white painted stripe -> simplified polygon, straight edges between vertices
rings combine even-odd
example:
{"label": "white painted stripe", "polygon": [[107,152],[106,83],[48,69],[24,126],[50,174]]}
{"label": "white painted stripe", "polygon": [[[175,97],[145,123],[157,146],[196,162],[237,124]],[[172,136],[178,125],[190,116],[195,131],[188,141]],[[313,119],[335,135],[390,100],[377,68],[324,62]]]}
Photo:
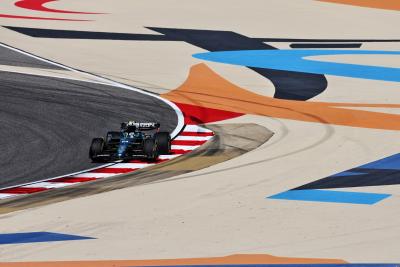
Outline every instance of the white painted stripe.
{"label": "white painted stripe", "polygon": [[72,176],[69,176],[73,178],[75,177],[80,178],[103,178],[113,176],[117,175],[116,174],[110,173],[83,173],[81,174],[76,175]]}
{"label": "white painted stripe", "polygon": [[55,188],[59,188],[72,185],[72,183],[61,183],[53,182],[55,183],[47,182],[41,182],[39,183],[35,183],[28,185],[22,187],[25,188],[49,188],[47,189]]}
{"label": "white painted stripe", "polygon": [[155,164],[149,163],[120,163],[107,167],[107,169],[118,168],[128,168],[135,169],[148,167],[153,165]]}
{"label": "white painted stripe", "polygon": [[199,145],[193,146],[177,145],[173,145],[172,144],[171,149],[175,150],[173,149],[182,150],[193,150],[201,146]]}
{"label": "white painted stripe", "polygon": [[196,125],[186,125],[185,129],[184,127],[184,132],[197,132],[201,133],[212,132],[212,131]]}
{"label": "white painted stripe", "polygon": [[173,159],[182,155],[183,154],[176,154],[172,155],[159,155],[159,159],[163,160],[168,159]]}
{"label": "white painted stripe", "polygon": [[0,199],[5,199],[17,196],[26,195],[24,194],[8,194],[0,193]]}
{"label": "white painted stripe", "polygon": [[179,136],[174,139],[174,140],[178,140],[193,141],[206,141],[212,138],[214,136]]}

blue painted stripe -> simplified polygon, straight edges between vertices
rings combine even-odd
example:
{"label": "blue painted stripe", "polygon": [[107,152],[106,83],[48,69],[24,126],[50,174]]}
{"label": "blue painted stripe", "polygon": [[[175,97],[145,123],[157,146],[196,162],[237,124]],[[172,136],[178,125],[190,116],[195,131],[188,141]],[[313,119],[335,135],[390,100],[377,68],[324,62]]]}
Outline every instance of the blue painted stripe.
{"label": "blue painted stripe", "polygon": [[95,238],[73,235],[56,233],[48,232],[29,232],[25,233],[16,233],[0,234],[0,244],[12,244],[29,243],[44,242],[65,241],[78,240],[93,239]]}
{"label": "blue painted stripe", "polygon": [[274,69],[279,70],[303,72],[310,73],[331,75],[356,78],[389,81],[400,82],[400,68],[396,68],[342,63],[317,61],[306,57],[330,55],[400,55],[400,51],[353,50],[327,50],[321,49],[315,50],[292,49],[288,50],[255,50],[233,51],[227,51],[213,52],[194,54],[193,57],[200,59],[216,62],[251,67]]}
{"label": "blue painted stripe", "polygon": [[331,177],[336,177],[349,176],[353,176],[364,175],[365,173],[360,172],[344,171],[345,172],[338,173],[334,175],[330,176]]}
{"label": "blue painted stripe", "polygon": [[400,154],[396,154],[391,156],[390,156],[377,161],[372,162],[359,167],[357,168],[376,169],[381,169],[396,170],[400,170]]}
{"label": "blue painted stripe", "polygon": [[345,203],[356,204],[363,204],[372,205],[392,195],[388,194],[367,193],[359,192],[346,192],[342,191],[322,190],[317,190],[311,189],[309,190],[292,190],[284,192],[268,197],[268,198],[272,199],[295,200],[301,201],[324,202]]}

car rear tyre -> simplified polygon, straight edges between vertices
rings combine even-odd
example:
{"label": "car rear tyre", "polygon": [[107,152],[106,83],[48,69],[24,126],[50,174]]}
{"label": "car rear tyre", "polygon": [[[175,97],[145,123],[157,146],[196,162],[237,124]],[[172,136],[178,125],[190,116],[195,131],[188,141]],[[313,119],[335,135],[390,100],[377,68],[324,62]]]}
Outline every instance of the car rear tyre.
{"label": "car rear tyre", "polygon": [[154,139],[146,139],[144,142],[144,144],[143,151],[147,159],[151,161],[155,161],[158,157],[158,152],[157,145]]}
{"label": "car rear tyre", "polygon": [[159,153],[162,154],[170,154],[171,148],[171,138],[169,133],[167,132],[159,132],[155,134],[155,138],[158,148]]}
{"label": "car rear tyre", "polygon": [[89,156],[92,161],[98,161],[98,155],[102,154],[104,146],[104,139],[102,138],[94,138],[92,141],[89,152]]}

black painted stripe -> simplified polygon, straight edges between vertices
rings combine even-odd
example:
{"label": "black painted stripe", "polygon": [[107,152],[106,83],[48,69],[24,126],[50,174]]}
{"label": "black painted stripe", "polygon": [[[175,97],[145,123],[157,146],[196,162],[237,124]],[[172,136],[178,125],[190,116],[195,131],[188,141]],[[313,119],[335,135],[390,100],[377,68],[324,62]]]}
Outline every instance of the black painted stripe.
{"label": "black painted stripe", "polygon": [[339,176],[332,176],[321,179],[307,184],[296,188],[293,190],[318,189],[324,189],[345,188],[356,187],[377,186],[392,185],[396,185],[400,184],[400,170],[382,169],[353,168],[347,172],[361,173],[357,175],[351,175],[351,174]]}
{"label": "black painted stripe", "polygon": [[164,35],[148,34],[138,34],[124,33],[102,32],[81,31],[73,30],[66,30],[44,29],[33,28],[17,27],[10,27],[6,26],[5,28],[33,37],[40,38],[46,38],[69,39],[80,39],[103,40],[127,40],[142,41],[140,40],[149,41],[172,41],[168,37]]}
{"label": "black painted stripe", "polygon": [[377,42],[400,42],[400,39],[306,39],[286,38],[252,38],[255,40],[263,42],[288,42],[292,43],[299,42],[311,42],[332,43],[336,43],[334,42],[341,43],[356,43]]}
{"label": "black painted stripe", "polygon": [[326,48],[324,49],[330,48],[328,49],[337,48],[359,48],[363,45],[360,43],[294,43],[290,44],[291,49],[292,48],[306,49],[311,48],[315,49],[316,48]]}

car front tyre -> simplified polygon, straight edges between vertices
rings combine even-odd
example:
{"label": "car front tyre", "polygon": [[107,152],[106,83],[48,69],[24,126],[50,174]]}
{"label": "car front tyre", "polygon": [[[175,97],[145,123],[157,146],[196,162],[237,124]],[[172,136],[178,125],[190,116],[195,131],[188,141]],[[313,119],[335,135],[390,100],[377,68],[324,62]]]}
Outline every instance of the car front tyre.
{"label": "car front tyre", "polygon": [[93,161],[95,162],[98,161],[98,155],[102,154],[104,146],[104,139],[102,138],[94,138],[92,141],[89,152],[89,158]]}

